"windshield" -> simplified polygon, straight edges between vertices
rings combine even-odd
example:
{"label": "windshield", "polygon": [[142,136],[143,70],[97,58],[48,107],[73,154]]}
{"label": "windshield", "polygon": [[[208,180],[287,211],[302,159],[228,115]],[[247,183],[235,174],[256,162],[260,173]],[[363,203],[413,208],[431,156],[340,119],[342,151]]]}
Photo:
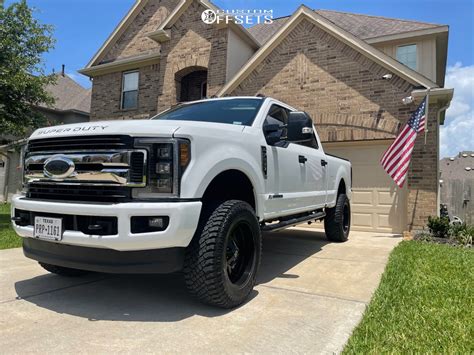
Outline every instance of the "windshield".
{"label": "windshield", "polygon": [[233,99],[213,100],[197,102],[189,104],[182,104],[160,114],[151,119],[158,120],[180,120],[193,121],[210,122],[250,126],[253,122],[258,111],[264,99],[244,98]]}

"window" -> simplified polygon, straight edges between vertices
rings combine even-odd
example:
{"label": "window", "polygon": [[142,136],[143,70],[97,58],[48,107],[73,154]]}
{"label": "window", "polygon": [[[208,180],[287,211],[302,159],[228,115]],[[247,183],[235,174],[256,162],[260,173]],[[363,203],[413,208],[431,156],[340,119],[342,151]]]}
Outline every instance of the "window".
{"label": "window", "polygon": [[202,82],[201,87],[201,97],[199,98],[204,99],[207,97],[207,81],[203,81],[205,82]]}
{"label": "window", "polygon": [[263,101],[261,98],[247,98],[243,99],[223,99],[209,100],[185,104],[181,104],[154,117],[151,119],[164,120],[175,120],[194,121],[209,122],[229,124],[251,126],[258,112]]}
{"label": "window", "polygon": [[122,87],[121,108],[124,109],[130,109],[137,108],[138,102],[138,93],[139,71],[133,72],[127,72],[123,73],[122,83]]}
{"label": "window", "polygon": [[282,125],[287,123],[288,119],[288,110],[280,106],[276,105],[272,105],[269,111],[265,120],[264,125],[271,124],[278,124]]}
{"label": "window", "polygon": [[396,59],[403,64],[414,70],[417,70],[417,48],[416,44],[411,44],[413,45],[406,45],[397,47],[396,54]]}

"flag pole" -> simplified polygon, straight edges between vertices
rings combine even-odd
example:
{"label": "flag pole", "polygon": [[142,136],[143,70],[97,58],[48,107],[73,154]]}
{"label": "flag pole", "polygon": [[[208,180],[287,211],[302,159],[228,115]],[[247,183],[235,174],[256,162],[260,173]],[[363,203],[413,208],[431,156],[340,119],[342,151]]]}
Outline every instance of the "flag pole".
{"label": "flag pole", "polygon": [[431,87],[428,87],[427,90],[426,100],[425,111],[425,121],[424,140],[424,145],[426,145],[427,141],[428,126],[429,114],[429,100]]}

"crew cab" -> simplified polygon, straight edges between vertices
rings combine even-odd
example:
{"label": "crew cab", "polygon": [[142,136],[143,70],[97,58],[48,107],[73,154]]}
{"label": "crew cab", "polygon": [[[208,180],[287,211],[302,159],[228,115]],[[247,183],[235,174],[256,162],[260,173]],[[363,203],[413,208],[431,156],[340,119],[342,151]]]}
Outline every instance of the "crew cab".
{"label": "crew cab", "polygon": [[261,234],[307,222],[323,219],[327,238],[340,243],[347,240],[350,227],[351,167],[348,161],[326,154],[309,115],[279,101],[268,97],[226,97],[182,103],[148,120],[110,121],[65,125],[38,129],[29,138],[24,158],[24,191],[12,200],[12,221],[14,229],[23,239],[24,254],[52,273],[68,276],[77,276],[89,272],[122,273],[166,273],[183,271],[188,290],[205,303],[226,308],[234,307],[244,302],[254,287],[261,256]]}

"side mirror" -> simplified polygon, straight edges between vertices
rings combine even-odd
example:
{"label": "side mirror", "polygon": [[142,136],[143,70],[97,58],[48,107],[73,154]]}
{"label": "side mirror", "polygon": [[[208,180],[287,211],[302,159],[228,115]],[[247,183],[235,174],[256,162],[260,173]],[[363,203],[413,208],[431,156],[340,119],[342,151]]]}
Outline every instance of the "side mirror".
{"label": "side mirror", "polygon": [[311,141],[314,135],[313,130],[313,125],[311,117],[305,112],[298,111],[294,111],[289,113],[288,122],[288,132],[287,134],[289,142],[298,143]]}
{"label": "side mirror", "polygon": [[283,136],[286,129],[286,125],[274,124],[268,124],[263,127],[265,137],[268,145],[274,145],[285,139],[287,138]]}

